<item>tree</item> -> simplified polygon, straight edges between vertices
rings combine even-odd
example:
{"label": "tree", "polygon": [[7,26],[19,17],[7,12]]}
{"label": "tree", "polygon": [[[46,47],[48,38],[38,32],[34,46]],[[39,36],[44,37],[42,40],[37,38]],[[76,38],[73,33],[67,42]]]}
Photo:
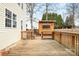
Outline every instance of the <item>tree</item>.
{"label": "tree", "polygon": [[[56,20],[55,27],[56,28],[62,28],[64,25],[64,23],[61,15],[57,15],[57,13],[48,13],[48,20]],[[42,20],[46,20],[46,14],[43,14],[42,19]]]}
{"label": "tree", "polygon": [[53,20],[52,14],[50,13],[49,12],[47,17],[45,12],[42,17],[42,20],[46,20],[46,16],[47,18],[47,20]]}
{"label": "tree", "polygon": [[46,20],[46,15],[44,14],[43,13],[42,20]]}
{"label": "tree", "polygon": [[67,15],[65,22],[65,26],[67,27],[68,25],[69,17]]}
{"label": "tree", "polygon": [[63,24],[63,20],[61,15],[58,16],[60,21],[59,22],[59,28],[62,28]]}
{"label": "tree", "polygon": [[73,24],[72,20],[73,16],[71,15],[69,16],[67,16],[66,19],[65,24],[67,29],[68,28],[72,28]]}
{"label": "tree", "polygon": [[[52,3],[48,4],[50,3],[46,3],[46,20],[50,19],[51,17],[49,13],[48,15],[48,11],[54,11],[54,12],[58,10],[57,5],[59,5],[55,3],[51,4]],[[49,9],[49,7],[50,5],[52,9]],[[48,17],[49,15],[49,19]]]}
{"label": "tree", "polygon": [[48,3],[46,3],[46,20],[48,20]]}
{"label": "tree", "polygon": [[56,20],[57,26],[58,28],[62,28],[63,24],[63,20],[61,16],[62,15],[57,15]]}
{"label": "tree", "polygon": [[74,21],[75,21],[76,16],[79,16],[79,10],[78,12],[79,6],[79,4],[77,3],[68,3],[70,4],[66,4],[67,13],[70,15],[72,15],[72,25],[73,23],[72,27],[75,27]]}
{"label": "tree", "polygon": [[30,22],[31,26],[31,29],[33,29],[33,17],[34,11],[36,4],[34,3],[26,3],[27,12],[30,14],[30,20],[31,24]]}
{"label": "tree", "polygon": [[51,20],[51,13],[48,13],[48,20]]}

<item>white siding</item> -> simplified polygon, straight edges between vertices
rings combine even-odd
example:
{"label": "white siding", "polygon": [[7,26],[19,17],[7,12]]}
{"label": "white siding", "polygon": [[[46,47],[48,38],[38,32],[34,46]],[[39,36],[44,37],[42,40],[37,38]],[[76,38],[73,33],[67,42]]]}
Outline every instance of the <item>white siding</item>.
{"label": "white siding", "polygon": [[[19,40],[20,40],[21,35],[20,30],[21,32],[21,20],[24,20],[22,21],[26,20],[26,18],[25,14],[26,14],[24,10],[20,9],[22,8],[17,5],[19,4],[13,3],[12,4],[10,3],[1,4],[0,2],[0,50],[3,49],[13,43]],[[17,15],[17,28],[12,28],[14,27],[8,28],[6,28],[5,25],[5,8],[6,8]],[[22,29],[25,30],[25,29],[26,28]],[[25,24],[24,26],[26,26]]]}

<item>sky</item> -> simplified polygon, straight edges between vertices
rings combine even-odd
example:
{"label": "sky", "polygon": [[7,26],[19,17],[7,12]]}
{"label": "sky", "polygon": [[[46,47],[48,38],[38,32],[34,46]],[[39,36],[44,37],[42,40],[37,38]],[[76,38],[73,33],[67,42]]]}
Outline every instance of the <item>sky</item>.
{"label": "sky", "polygon": [[[39,22],[39,19],[40,21],[44,12],[45,14],[45,8],[46,10],[45,3],[41,3],[43,4],[38,4],[35,8],[35,12],[33,17],[35,21],[37,21],[37,22],[35,22],[33,22],[33,26],[36,28],[38,28],[38,23],[36,23]],[[49,4],[49,5],[48,9],[51,10],[51,9],[55,9],[55,7],[57,7],[57,11],[47,11],[50,12],[54,12],[58,14],[61,14],[64,21],[66,20],[66,15],[67,17],[66,13],[66,9],[65,4],[67,3],[54,3],[53,2],[54,6]],[[79,26],[79,19],[76,19],[75,24],[77,26]]]}
{"label": "sky", "polygon": [[[34,15],[35,20],[38,22],[40,20],[41,20],[43,13],[45,13],[45,8],[46,10],[45,4],[38,4],[40,5],[44,5],[40,7],[38,5],[36,9],[38,10]],[[55,12],[62,15],[62,19],[63,17],[65,21],[65,19],[64,14],[63,14],[65,11],[64,5],[66,4],[62,3],[61,4],[59,3],[54,3],[59,10],[56,12],[57,11],[53,11],[54,13]],[[51,10],[53,7],[55,10],[54,6],[53,6],[49,4],[49,5],[48,9]],[[38,23],[35,23],[35,21],[33,26],[38,28]],[[49,12],[53,12],[51,11],[47,11]],[[59,6],[59,7],[58,8],[58,6]]]}
{"label": "sky", "polygon": [[[59,3],[55,3],[57,4],[54,3],[56,6],[59,10],[57,10],[57,13],[62,15],[63,17],[63,14],[65,11],[64,5],[66,4],[62,3],[61,4]],[[34,16],[36,18],[40,20],[41,19],[43,14],[45,11],[46,7],[44,6],[42,6],[39,11],[38,10]],[[50,5],[49,5],[48,9],[50,10],[54,8],[55,10],[54,6]],[[53,11],[49,11],[47,12],[51,12]],[[58,6],[59,6],[59,7],[58,8]],[[54,10],[54,12],[55,12],[55,11]]]}

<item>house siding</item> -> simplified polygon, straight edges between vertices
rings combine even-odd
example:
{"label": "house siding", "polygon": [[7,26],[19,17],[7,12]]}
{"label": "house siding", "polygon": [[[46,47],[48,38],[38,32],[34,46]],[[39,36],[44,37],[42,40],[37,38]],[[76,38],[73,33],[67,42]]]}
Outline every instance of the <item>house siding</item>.
{"label": "house siding", "polygon": [[[22,19],[25,24],[26,16],[23,15],[27,14],[25,12],[25,8],[24,10],[22,9],[21,8],[17,3],[0,3],[0,50],[4,49],[5,48],[15,42],[16,42],[21,39],[21,21]],[[5,10],[6,8],[11,11],[11,12],[16,14],[17,16],[17,27],[16,28],[10,27],[11,28],[5,27]],[[25,27],[27,25],[24,24],[23,26]],[[24,31],[26,28],[23,28]]]}

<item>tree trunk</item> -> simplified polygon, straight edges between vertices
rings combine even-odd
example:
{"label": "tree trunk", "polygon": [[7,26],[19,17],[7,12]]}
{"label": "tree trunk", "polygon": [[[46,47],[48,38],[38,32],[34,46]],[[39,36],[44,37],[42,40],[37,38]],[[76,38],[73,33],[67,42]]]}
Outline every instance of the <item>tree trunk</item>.
{"label": "tree trunk", "polygon": [[46,3],[46,20],[48,20],[48,3]]}
{"label": "tree trunk", "polygon": [[73,3],[73,15],[72,13],[73,17],[72,20],[73,18],[72,22],[73,21],[72,29],[73,28],[75,27],[74,18],[75,20],[75,5]]}

